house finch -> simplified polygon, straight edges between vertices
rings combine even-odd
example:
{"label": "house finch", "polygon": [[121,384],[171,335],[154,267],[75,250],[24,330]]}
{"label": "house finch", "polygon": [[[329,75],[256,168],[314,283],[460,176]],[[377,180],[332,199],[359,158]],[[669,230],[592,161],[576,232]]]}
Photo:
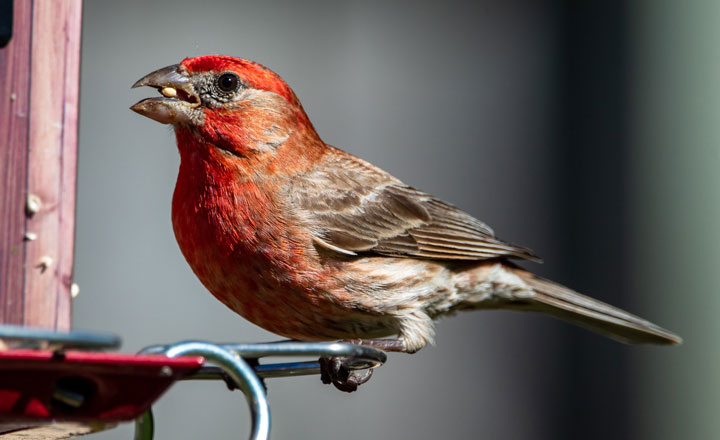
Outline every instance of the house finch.
{"label": "house finch", "polygon": [[[145,99],[130,107],[137,113],[174,127],[181,162],[172,204],[172,222],[179,247],[195,274],[216,298],[253,323],[282,336],[307,341],[347,339],[393,351],[415,352],[434,340],[433,319],[462,310],[501,308],[544,312],[628,343],[678,344],[680,337],[636,316],[539,277],[514,265],[508,259],[537,259],[530,250],[499,240],[487,225],[451,205],[407,185],[372,164],[322,142],[293,91],[278,75],[256,62],[225,56],[200,56],[157,70],[133,85],[155,87],[165,96]],[[395,334],[395,339],[377,339]]]}

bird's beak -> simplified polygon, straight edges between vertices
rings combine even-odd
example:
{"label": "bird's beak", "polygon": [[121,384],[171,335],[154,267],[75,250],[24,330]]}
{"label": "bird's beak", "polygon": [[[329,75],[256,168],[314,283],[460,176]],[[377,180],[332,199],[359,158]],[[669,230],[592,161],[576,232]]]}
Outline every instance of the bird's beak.
{"label": "bird's beak", "polygon": [[143,77],[134,84],[132,88],[144,86],[155,87],[164,97],[147,98],[133,105],[130,109],[142,115],[164,124],[191,123],[198,123],[203,111],[197,108],[200,104],[200,100],[194,89],[193,85],[185,68],[179,64],[169,66],[155,71]]}

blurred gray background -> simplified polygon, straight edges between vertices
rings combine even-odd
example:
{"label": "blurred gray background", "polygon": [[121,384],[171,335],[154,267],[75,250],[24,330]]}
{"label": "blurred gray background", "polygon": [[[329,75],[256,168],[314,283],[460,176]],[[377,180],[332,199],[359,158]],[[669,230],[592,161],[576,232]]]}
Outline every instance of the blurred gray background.
{"label": "blurred gray background", "polygon": [[[149,344],[195,339],[223,342],[268,341],[278,338],[242,320],[208,294],[185,264],[171,232],[170,203],[179,160],[171,130],[127,110],[138,99],[156,94],[152,89],[129,90],[129,85],[148,72],[191,56],[218,53],[254,59],[280,73],[295,90],[324,140],[375,163],[414,186],[439,196],[489,223],[503,239],[532,247],[547,263],[526,267],[659,323],[686,338],[681,347],[628,347],[546,317],[509,312],[475,312],[439,322],[437,345],[412,356],[395,354],[357,394],[342,394],[314,377],[269,380],[274,439],[426,439],[449,438],[518,439],[645,439],[716,438],[720,428],[720,355],[715,336],[720,330],[720,284],[716,267],[720,257],[720,123],[720,35],[718,2],[631,1],[585,2],[566,1],[388,2],[306,2],[164,1],[84,2],[78,207],[75,279],[82,289],[74,304],[74,327],[114,332],[124,337],[123,351],[133,352]],[[183,383],[176,386],[156,405],[157,439],[244,438],[249,428],[243,396],[228,392],[222,383]],[[131,425],[94,436],[98,439],[131,439]]]}

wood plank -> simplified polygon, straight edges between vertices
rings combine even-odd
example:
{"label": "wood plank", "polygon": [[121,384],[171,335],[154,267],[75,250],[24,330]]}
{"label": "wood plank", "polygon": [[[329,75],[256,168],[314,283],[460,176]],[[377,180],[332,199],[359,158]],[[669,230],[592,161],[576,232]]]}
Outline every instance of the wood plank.
{"label": "wood plank", "polygon": [[25,200],[27,172],[28,118],[29,113],[30,75],[30,51],[32,24],[32,3],[27,1],[15,2],[14,11],[14,34],[8,45],[0,51],[0,136],[4,143],[0,149],[0,183],[2,196],[0,200],[0,287],[0,321],[9,324],[22,324],[24,303],[24,278],[25,244],[23,240],[25,229]]}
{"label": "wood plank", "polygon": [[52,424],[39,424],[35,425],[18,423],[7,428],[14,428],[1,435],[3,440],[55,440],[75,438],[105,430],[115,427],[116,423],[107,423],[97,422],[91,423],[69,422],[60,422]]}
{"label": "wood plank", "polygon": [[81,48],[82,0],[62,3],[67,7],[66,21],[66,39],[65,64],[63,132],[60,169],[61,199],[59,218],[59,256],[58,267],[59,275],[57,315],[56,328],[60,330],[69,330],[71,326],[71,289],[73,281],[74,245],[76,198],[79,95]]}
{"label": "wood plank", "polygon": [[[8,148],[0,150],[0,175],[3,186],[1,208],[10,218],[0,218],[0,322],[67,330],[70,326],[76,173],[77,153],[77,116],[80,54],[81,0],[47,1],[36,0],[15,2],[15,33],[9,45],[0,52],[0,71],[6,74],[0,81],[0,136],[9,137]],[[26,214],[26,201],[30,196],[39,202],[39,209],[31,215]]]}
{"label": "wood plank", "polygon": [[[33,10],[33,21],[30,105],[28,168],[28,194],[36,196],[41,202],[41,209],[27,220],[27,231],[38,235],[36,240],[27,242],[25,265],[25,301],[24,324],[32,326],[69,328],[70,309],[66,306],[64,316],[59,316],[58,305],[69,305],[72,274],[72,237],[74,213],[76,146],[77,97],[79,67],[80,1],[37,2]],[[74,174],[71,178],[63,174],[64,168]],[[70,237],[61,237],[70,230]],[[76,40],[75,46],[69,42]]]}

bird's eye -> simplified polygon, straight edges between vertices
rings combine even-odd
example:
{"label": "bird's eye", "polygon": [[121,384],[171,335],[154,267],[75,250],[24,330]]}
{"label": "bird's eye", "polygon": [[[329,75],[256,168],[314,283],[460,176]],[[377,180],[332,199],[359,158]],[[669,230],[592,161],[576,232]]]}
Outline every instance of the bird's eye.
{"label": "bird's eye", "polygon": [[240,83],[237,75],[230,73],[226,73],[219,76],[217,80],[217,85],[220,90],[224,92],[233,92],[237,90]]}

